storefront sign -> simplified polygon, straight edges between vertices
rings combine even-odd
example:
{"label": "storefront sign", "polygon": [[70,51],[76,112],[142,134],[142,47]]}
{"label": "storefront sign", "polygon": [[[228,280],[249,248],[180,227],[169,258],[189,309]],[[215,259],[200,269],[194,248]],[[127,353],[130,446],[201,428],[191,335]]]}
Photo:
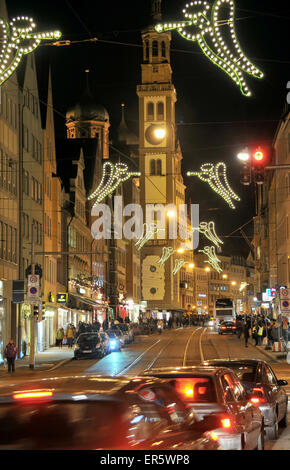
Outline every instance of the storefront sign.
{"label": "storefront sign", "polygon": [[68,298],[68,293],[57,293],[57,303],[63,303],[63,304],[67,302]]}

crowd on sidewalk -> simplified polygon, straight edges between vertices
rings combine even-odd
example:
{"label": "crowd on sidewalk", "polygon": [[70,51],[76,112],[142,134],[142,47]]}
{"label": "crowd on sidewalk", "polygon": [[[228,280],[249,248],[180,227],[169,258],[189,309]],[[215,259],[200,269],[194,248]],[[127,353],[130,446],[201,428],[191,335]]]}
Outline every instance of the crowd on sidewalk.
{"label": "crowd on sidewalk", "polygon": [[287,345],[289,332],[288,334],[289,325],[287,317],[281,318],[278,320],[270,320],[263,315],[259,315],[255,318],[248,316],[237,316],[236,321],[236,328],[237,336],[239,339],[243,335],[245,342],[245,347],[248,347],[248,341],[250,337],[255,341],[254,346],[260,346],[264,345],[271,348],[275,342],[281,341]]}

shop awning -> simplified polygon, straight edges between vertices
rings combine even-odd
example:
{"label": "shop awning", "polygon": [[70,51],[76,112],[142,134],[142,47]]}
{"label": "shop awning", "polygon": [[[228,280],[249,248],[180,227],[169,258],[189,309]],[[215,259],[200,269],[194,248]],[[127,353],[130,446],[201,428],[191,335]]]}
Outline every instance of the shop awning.
{"label": "shop awning", "polygon": [[69,296],[71,296],[75,298],[83,303],[88,304],[86,305],[92,306],[96,308],[106,308],[109,306],[106,304],[101,304],[92,299],[87,298],[73,293],[69,293]]}

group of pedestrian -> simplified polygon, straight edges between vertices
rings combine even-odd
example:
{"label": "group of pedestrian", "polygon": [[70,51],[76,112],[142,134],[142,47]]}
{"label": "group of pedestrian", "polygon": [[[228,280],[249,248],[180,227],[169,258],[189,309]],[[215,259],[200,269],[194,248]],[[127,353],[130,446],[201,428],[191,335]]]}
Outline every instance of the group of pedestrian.
{"label": "group of pedestrian", "polygon": [[277,320],[273,320],[269,322],[263,315],[259,315],[255,318],[247,316],[246,317],[238,316],[236,320],[237,333],[237,337],[240,338],[243,334],[245,342],[245,347],[248,347],[248,341],[251,336],[255,342],[254,345],[256,346],[260,346],[263,344],[267,344],[268,346],[272,346],[274,342],[280,341],[282,338],[286,341],[288,341],[288,320],[284,321],[285,319],[281,323]]}

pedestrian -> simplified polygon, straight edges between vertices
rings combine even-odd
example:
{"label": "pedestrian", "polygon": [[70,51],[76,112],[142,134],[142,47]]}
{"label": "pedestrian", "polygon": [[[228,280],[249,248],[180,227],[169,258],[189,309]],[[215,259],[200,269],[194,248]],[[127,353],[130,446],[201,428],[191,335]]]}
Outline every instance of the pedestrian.
{"label": "pedestrian", "polygon": [[259,345],[258,344],[258,337],[257,333],[258,329],[256,322],[253,326],[252,331],[252,336],[255,341],[255,346]]}
{"label": "pedestrian", "polygon": [[74,337],[74,330],[71,324],[69,324],[69,325],[66,332],[67,343],[69,348],[72,348]]}
{"label": "pedestrian", "polygon": [[4,357],[7,361],[8,367],[8,372],[15,372],[15,361],[17,353],[17,348],[15,344],[13,339],[10,339],[8,343],[5,348],[4,353]]}
{"label": "pedestrian", "polygon": [[64,335],[64,330],[61,326],[60,329],[59,327],[56,333],[56,346],[59,346],[61,349],[62,347]]}
{"label": "pedestrian", "polygon": [[245,347],[248,347],[248,340],[250,336],[250,324],[251,323],[245,322],[243,329],[244,336],[245,342]]}
{"label": "pedestrian", "polygon": [[262,341],[264,329],[262,323],[262,322],[261,320],[258,324],[257,337],[258,335],[258,346],[261,346],[262,345]]}

